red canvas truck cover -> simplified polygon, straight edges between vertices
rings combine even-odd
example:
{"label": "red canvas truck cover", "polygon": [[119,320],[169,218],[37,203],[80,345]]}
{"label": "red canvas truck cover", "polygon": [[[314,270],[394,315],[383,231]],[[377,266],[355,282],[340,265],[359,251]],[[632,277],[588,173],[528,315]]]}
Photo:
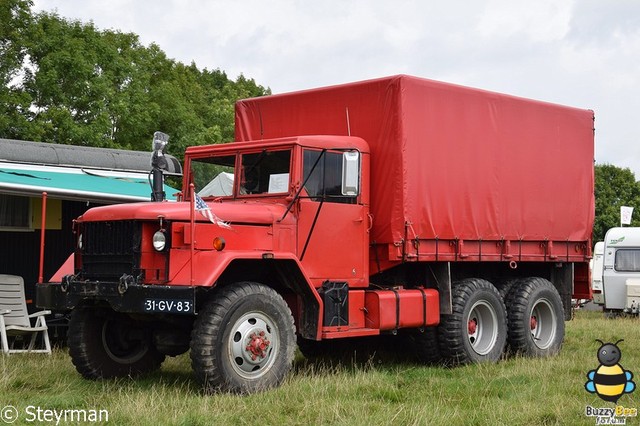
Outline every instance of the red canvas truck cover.
{"label": "red canvas truck cover", "polygon": [[[542,102],[403,75],[239,101],[236,105],[236,141],[245,141],[300,135],[348,135],[361,137],[371,145],[371,210],[373,221],[370,239],[377,244],[392,244],[407,240],[451,240],[483,242],[499,241],[551,241],[588,243],[590,238],[594,216],[594,116],[592,111]],[[573,245],[565,244],[566,256],[575,255]]]}

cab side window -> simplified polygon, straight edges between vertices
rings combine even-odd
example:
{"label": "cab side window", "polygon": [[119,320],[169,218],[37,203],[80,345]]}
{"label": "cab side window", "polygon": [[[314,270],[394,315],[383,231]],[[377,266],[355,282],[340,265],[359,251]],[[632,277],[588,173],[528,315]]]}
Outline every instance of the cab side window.
{"label": "cab side window", "polygon": [[357,196],[348,196],[342,195],[342,177],[343,157],[341,152],[326,152],[306,149],[303,154],[303,178],[306,182],[304,187],[311,199],[315,201],[321,201],[323,198],[325,202],[355,204]]}

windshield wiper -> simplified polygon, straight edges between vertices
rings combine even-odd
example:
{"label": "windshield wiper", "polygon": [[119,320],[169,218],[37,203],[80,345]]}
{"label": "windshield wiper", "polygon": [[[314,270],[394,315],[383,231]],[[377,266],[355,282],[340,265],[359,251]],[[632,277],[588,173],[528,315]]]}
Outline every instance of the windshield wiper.
{"label": "windshield wiper", "polygon": [[313,173],[318,164],[323,157],[326,152],[326,149],[323,149],[311,168],[307,176],[289,204],[288,205],[286,210],[282,217],[279,221],[280,222],[284,219],[291,209],[296,201],[300,198],[300,194]]}

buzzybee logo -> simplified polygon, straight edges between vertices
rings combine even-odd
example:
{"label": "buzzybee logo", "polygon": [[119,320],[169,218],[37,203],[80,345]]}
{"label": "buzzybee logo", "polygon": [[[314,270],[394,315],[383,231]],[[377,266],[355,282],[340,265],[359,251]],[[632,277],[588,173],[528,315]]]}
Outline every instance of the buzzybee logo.
{"label": "buzzybee logo", "polygon": [[601,345],[597,352],[597,358],[600,363],[597,368],[586,373],[588,380],[585,384],[585,389],[590,393],[595,393],[601,400],[617,404],[613,407],[593,407],[588,405],[585,410],[585,416],[594,417],[597,425],[604,424],[626,424],[627,417],[636,417],[638,413],[637,408],[628,408],[616,403],[622,395],[631,393],[637,388],[633,380],[633,372],[624,369],[620,363],[622,355],[621,350],[618,344],[624,340],[619,340],[615,343],[605,343],[598,339]]}
{"label": "buzzybee logo", "polygon": [[605,401],[616,403],[621,396],[625,393],[632,393],[635,389],[635,384],[632,380],[633,376],[632,372],[624,369],[619,363],[622,355],[618,343],[623,342],[623,338],[615,343],[605,343],[598,339],[602,346],[598,349],[597,356],[600,363],[597,369],[589,371],[587,374],[588,380],[585,384],[585,389],[591,393],[596,393],[599,397]]}

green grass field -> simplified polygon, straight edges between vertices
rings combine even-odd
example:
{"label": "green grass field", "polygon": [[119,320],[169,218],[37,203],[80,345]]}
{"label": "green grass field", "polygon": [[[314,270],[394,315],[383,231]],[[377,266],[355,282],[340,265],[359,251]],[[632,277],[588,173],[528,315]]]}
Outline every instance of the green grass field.
{"label": "green grass field", "polygon": [[[605,341],[626,340],[619,344],[622,351],[621,365],[634,373],[636,384],[640,384],[640,320],[628,318],[604,319],[601,313],[579,311],[573,321],[568,322],[564,345],[560,355],[547,359],[510,358],[494,365],[473,365],[455,368],[428,367],[405,361],[374,357],[365,362],[308,362],[298,354],[292,373],[280,388],[249,396],[219,394],[211,396],[203,395],[192,376],[188,354],[166,360],[160,371],[138,380],[86,381],[77,374],[65,350],[56,350],[52,356],[37,354],[0,356],[0,408],[11,405],[16,408],[19,418],[12,424],[40,424],[32,421],[39,406],[42,410],[108,410],[108,424],[123,425],[462,425],[596,425],[596,419],[585,416],[585,406],[614,407],[584,389],[587,372],[598,367],[596,338]],[[640,390],[621,397],[617,404],[630,408],[640,408]],[[640,417],[629,417],[626,424],[640,424]],[[57,424],[55,418],[42,424]],[[78,424],[62,420],[58,424]]]}

